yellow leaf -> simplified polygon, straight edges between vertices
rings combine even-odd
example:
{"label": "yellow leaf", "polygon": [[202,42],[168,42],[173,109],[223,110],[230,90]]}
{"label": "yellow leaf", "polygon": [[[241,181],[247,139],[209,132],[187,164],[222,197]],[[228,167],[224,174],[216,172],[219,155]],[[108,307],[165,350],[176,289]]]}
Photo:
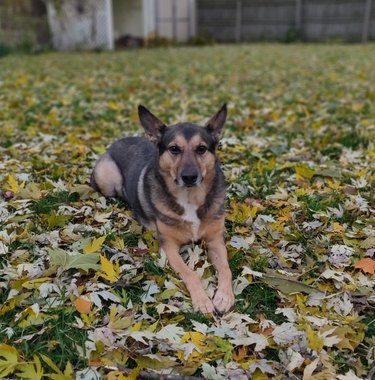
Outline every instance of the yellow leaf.
{"label": "yellow leaf", "polygon": [[47,320],[52,319],[53,319],[53,316],[50,316],[44,313],[40,313],[37,315],[32,311],[29,308],[24,312],[23,313],[25,317],[18,324],[18,326],[22,328],[26,328],[32,326],[36,326],[43,325]]}
{"label": "yellow leaf", "polygon": [[31,289],[37,289],[39,288],[41,284],[52,281],[50,277],[41,277],[32,280],[26,281],[22,284],[22,287],[30,290]]}
{"label": "yellow leaf", "polygon": [[124,330],[128,328],[134,324],[134,319],[132,315],[123,314],[116,306],[112,306],[110,310],[108,327],[114,329]]}
{"label": "yellow leaf", "polygon": [[228,216],[228,220],[239,223],[246,223],[250,218],[254,218],[258,210],[259,209],[255,206],[251,206],[245,203],[238,203],[234,201],[231,201],[230,206],[230,210],[227,215]]}
{"label": "yellow leaf", "polygon": [[17,180],[13,174],[9,174],[7,180],[7,182],[4,189],[12,191],[13,193],[17,193],[19,189],[19,185]]}
{"label": "yellow leaf", "polygon": [[40,354],[40,355],[42,359],[49,367],[55,371],[55,373],[60,374],[58,375],[63,375],[63,374],[59,368],[57,366],[50,358],[43,354]]}
{"label": "yellow leaf", "polygon": [[135,380],[137,379],[139,374],[141,370],[141,367],[138,366],[128,375],[127,380]]}
{"label": "yellow leaf", "polygon": [[36,183],[32,182],[26,185],[25,188],[21,189],[19,189],[19,194],[22,199],[30,199],[37,200],[41,198],[42,197],[42,193],[40,189],[40,185]]}
{"label": "yellow leaf", "polygon": [[265,167],[268,170],[272,170],[275,166],[276,162],[276,158],[274,157],[272,157],[267,163]]}
{"label": "yellow leaf", "polygon": [[308,326],[306,332],[307,330],[307,335],[308,345],[311,349],[317,351],[315,352],[320,352],[323,348],[324,342],[323,338],[316,333],[314,331],[311,327]]}
{"label": "yellow leaf", "polygon": [[158,319],[157,321],[148,327],[148,331],[152,332],[156,332],[155,331],[159,324],[159,323]]}
{"label": "yellow leaf", "polygon": [[22,74],[18,76],[15,82],[16,87],[17,86],[21,86],[27,83],[29,79],[29,76],[25,74]]}
{"label": "yellow leaf", "polygon": [[68,361],[65,368],[64,373],[65,376],[72,379],[75,377],[73,377],[74,373],[74,370],[70,362]]}
{"label": "yellow leaf", "polygon": [[18,356],[16,348],[13,347],[5,344],[0,344],[0,378],[3,378],[8,375],[14,372],[15,368],[18,363]]}
{"label": "yellow leaf", "polygon": [[85,253],[93,253],[98,251],[104,242],[106,238],[106,236],[101,236],[103,237],[95,238],[89,243],[83,249]]}
{"label": "yellow leaf", "polygon": [[122,104],[118,102],[113,101],[109,101],[107,104],[107,105],[110,110],[117,111],[121,110],[122,106]]}
{"label": "yellow leaf", "polygon": [[138,322],[137,322],[132,326],[131,331],[134,332],[140,331],[140,330],[142,326],[142,321]]}
{"label": "yellow leaf", "polygon": [[120,266],[117,260],[114,264],[110,261],[104,256],[101,255],[100,258],[101,263],[101,267],[102,273],[101,271],[100,276],[112,283],[117,282],[120,277]]}
{"label": "yellow leaf", "polygon": [[23,379],[38,380],[42,379],[44,373],[40,360],[35,354],[33,357],[34,361],[30,363],[21,364],[17,366],[17,369],[21,371],[17,373],[15,374]]}
{"label": "yellow leaf", "polygon": [[257,368],[252,375],[251,379],[254,380],[268,380],[269,378],[267,374],[262,372],[259,368]]}
{"label": "yellow leaf", "polygon": [[[199,360],[201,359],[204,352],[205,344],[204,342],[206,341],[207,337],[203,334],[199,332],[187,332],[181,339],[180,344],[187,343],[192,343],[195,345],[196,349],[193,350],[187,359],[190,362],[194,361]],[[183,360],[185,355],[183,351],[178,351],[177,354],[180,360]]]}
{"label": "yellow leaf", "polygon": [[120,237],[116,237],[116,239],[111,242],[114,248],[115,248],[121,251],[125,249],[125,247],[124,240]]}
{"label": "yellow leaf", "polygon": [[296,189],[294,193],[297,196],[301,196],[310,194],[306,191],[306,189],[299,188],[297,189]]}
{"label": "yellow leaf", "polygon": [[333,232],[337,232],[340,233],[344,231],[345,231],[345,227],[341,225],[341,224],[337,222],[333,222],[332,224],[332,228]]}
{"label": "yellow leaf", "polygon": [[296,170],[296,174],[305,178],[311,178],[315,174],[315,170],[310,168],[306,165],[302,164],[298,165],[296,165],[295,170]]}
{"label": "yellow leaf", "polygon": [[341,341],[334,345],[340,349],[348,349],[352,351],[354,351],[357,346],[361,343],[364,337],[364,331],[361,331],[355,330],[349,326],[338,326],[335,331],[335,335],[341,339]]}

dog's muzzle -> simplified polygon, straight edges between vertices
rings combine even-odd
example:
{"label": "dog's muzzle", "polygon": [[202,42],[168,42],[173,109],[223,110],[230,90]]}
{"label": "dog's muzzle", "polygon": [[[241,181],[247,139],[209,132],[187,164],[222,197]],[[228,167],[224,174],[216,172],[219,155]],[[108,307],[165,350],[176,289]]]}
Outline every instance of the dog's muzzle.
{"label": "dog's muzzle", "polygon": [[188,167],[181,172],[181,182],[180,180],[182,186],[191,187],[197,186],[201,180],[199,173],[195,168]]}

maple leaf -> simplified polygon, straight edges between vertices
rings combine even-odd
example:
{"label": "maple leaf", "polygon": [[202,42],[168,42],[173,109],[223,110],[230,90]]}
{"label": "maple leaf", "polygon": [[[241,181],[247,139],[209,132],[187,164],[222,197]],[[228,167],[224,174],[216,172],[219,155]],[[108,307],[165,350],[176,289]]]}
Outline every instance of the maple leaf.
{"label": "maple leaf", "polygon": [[84,247],[83,249],[86,254],[97,252],[100,249],[106,238],[106,236],[101,236],[103,237],[95,238]]}
{"label": "maple leaf", "polygon": [[266,337],[264,335],[252,333],[248,333],[248,336],[231,340],[231,343],[237,346],[249,346],[255,344],[254,350],[256,351],[260,351],[264,350],[264,348],[268,346],[268,342]]}
{"label": "maple leaf", "polygon": [[59,369],[58,367],[50,358],[43,354],[40,355],[42,359],[55,373],[51,374],[49,372],[48,377],[54,380],[72,380],[73,376],[73,370],[71,364],[68,362],[66,365],[64,372]]}
{"label": "maple leaf", "polygon": [[4,377],[14,372],[15,369],[18,363],[18,356],[16,348],[13,347],[5,344],[0,344],[0,377]]}
{"label": "maple leaf", "polygon": [[366,273],[373,274],[375,273],[375,260],[374,260],[370,258],[364,258],[360,260],[353,265],[355,267],[362,270],[362,271]]}
{"label": "maple leaf", "polygon": [[12,191],[13,193],[17,193],[20,187],[16,178],[13,174],[9,174],[7,180],[7,182],[5,186],[6,189]]}
{"label": "maple leaf", "polygon": [[72,269],[81,269],[85,271],[89,271],[91,269],[95,270],[99,269],[98,260],[99,262],[100,255],[95,253],[85,254],[79,254],[71,255],[67,252],[61,249],[58,248],[54,249],[49,249],[48,252],[52,264],[60,267],[65,270]]}
{"label": "maple leaf", "polygon": [[109,282],[113,283],[119,280],[121,273],[120,267],[118,262],[113,263],[104,256],[100,255],[101,268],[101,272],[98,274],[102,277],[109,281]]}
{"label": "maple leaf", "polygon": [[296,170],[296,174],[302,177],[308,178],[309,179],[313,177],[315,173],[315,170],[310,168],[306,165],[302,164],[298,165],[296,165],[295,170]]}
{"label": "maple leaf", "polygon": [[317,352],[319,352],[323,349],[324,341],[322,337],[317,333],[309,326],[307,326],[306,331],[307,335],[308,345],[311,349]]}
{"label": "maple leaf", "polygon": [[20,372],[15,373],[17,376],[23,378],[23,379],[38,380],[42,379],[44,375],[44,372],[39,358],[37,355],[33,355],[33,362],[18,365],[17,368]]}

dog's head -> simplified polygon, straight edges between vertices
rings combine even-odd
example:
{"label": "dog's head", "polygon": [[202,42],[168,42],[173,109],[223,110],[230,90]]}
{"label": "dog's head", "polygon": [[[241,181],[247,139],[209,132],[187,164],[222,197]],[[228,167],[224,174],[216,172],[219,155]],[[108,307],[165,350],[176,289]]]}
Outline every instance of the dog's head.
{"label": "dog's head", "polygon": [[198,186],[204,181],[207,176],[213,175],[216,160],[215,151],[219,141],[220,134],[225,122],[227,114],[227,108],[225,103],[218,112],[203,127],[190,123],[179,123],[171,126],[167,126],[147,109],[140,105],[138,109],[140,121],[152,141],[156,143],[159,150],[159,164],[160,170],[165,176],[169,176],[178,187],[193,187]]}

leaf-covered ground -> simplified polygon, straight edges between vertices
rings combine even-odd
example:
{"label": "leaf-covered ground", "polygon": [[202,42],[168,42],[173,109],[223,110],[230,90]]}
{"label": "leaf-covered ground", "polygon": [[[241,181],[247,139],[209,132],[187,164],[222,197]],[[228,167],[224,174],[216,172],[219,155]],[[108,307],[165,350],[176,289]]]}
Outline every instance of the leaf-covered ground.
{"label": "leaf-covered ground", "polygon": [[[0,378],[57,379],[85,378],[132,379],[160,372],[214,379],[363,379],[374,373],[375,318],[374,314],[375,188],[375,46],[303,45],[290,46],[261,44],[133,51],[121,53],[49,54],[37,56],[9,56],[0,60],[0,342]],[[87,186],[93,164],[109,143],[122,136],[141,133],[135,109],[142,103],[167,122],[187,120],[202,124],[227,100],[230,114],[219,153],[228,182],[226,237],[236,296],[235,310],[223,316],[204,316],[194,312],[185,287],[159,254],[156,239],[133,220],[128,207],[118,200],[106,200]],[[201,276],[208,293],[213,296],[216,281],[213,267],[206,261],[205,246],[185,246],[182,253]]]}

